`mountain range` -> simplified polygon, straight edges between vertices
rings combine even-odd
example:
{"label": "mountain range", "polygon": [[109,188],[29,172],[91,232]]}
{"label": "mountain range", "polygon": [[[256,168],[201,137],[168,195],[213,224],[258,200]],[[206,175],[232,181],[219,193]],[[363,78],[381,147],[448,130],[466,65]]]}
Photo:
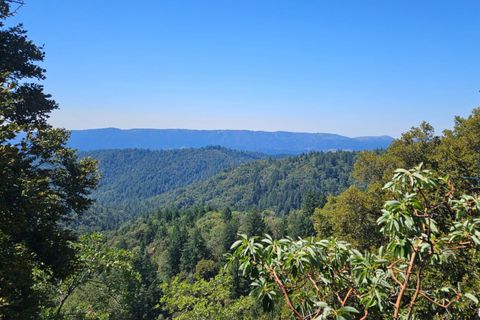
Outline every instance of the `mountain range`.
{"label": "mountain range", "polygon": [[271,155],[278,154],[299,154],[314,151],[350,150],[355,151],[362,150],[385,149],[394,138],[387,136],[345,137],[341,135],[325,133],[308,133],[279,131],[275,132],[239,130],[199,130],[177,129],[130,129],[104,128],[102,129],[73,130],[69,142],[70,146],[81,151],[86,151],[106,149],[140,148],[154,150],[163,150],[187,148],[197,148],[209,146],[220,146],[232,149],[266,153]]}

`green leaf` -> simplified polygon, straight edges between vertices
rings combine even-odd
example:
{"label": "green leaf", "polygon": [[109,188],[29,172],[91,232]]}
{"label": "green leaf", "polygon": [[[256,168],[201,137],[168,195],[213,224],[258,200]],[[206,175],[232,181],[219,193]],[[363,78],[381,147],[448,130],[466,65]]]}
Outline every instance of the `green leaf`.
{"label": "green leaf", "polygon": [[479,304],[479,301],[476,296],[475,296],[471,293],[465,293],[464,296],[465,297],[472,301],[475,304]]}
{"label": "green leaf", "polygon": [[356,308],[349,306],[345,306],[341,308],[340,307],[339,311],[349,313],[359,313],[359,312]]}

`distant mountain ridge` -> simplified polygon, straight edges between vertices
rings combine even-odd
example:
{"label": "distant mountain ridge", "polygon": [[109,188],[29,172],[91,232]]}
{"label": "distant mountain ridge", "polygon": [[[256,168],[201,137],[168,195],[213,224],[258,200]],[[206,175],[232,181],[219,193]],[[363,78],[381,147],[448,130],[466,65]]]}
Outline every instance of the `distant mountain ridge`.
{"label": "distant mountain ridge", "polygon": [[184,148],[197,148],[215,145],[233,149],[266,153],[271,154],[299,154],[312,151],[352,150],[353,151],[363,150],[382,149],[387,147],[394,138],[387,136],[356,137],[352,138],[335,134],[323,133],[308,133],[279,131],[275,132],[240,130],[200,130],[178,129],[127,129],[105,128],[103,129],[73,130],[69,142],[71,147],[84,151],[107,149],[141,148],[155,150],[164,150]]}

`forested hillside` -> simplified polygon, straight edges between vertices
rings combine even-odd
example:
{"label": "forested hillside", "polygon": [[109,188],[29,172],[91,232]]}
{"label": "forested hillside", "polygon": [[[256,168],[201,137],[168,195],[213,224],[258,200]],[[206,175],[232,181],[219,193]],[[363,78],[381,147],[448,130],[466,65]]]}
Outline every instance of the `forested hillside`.
{"label": "forested hillside", "polygon": [[289,234],[296,236],[308,236],[314,233],[313,225],[310,219],[312,212],[308,212],[307,206],[288,215],[281,216],[257,211],[242,212],[238,211],[232,211],[228,208],[219,210],[212,208],[195,206],[187,209],[163,209],[127,223],[116,231],[110,233],[109,239],[116,246],[134,251],[144,248],[156,266],[157,276],[164,280],[168,279],[182,272],[190,273],[205,272],[205,276],[217,274],[225,261],[223,256],[235,239],[238,232],[245,233],[251,236],[266,233],[275,234],[278,238]]}
{"label": "forested hillside", "polygon": [[80,153],[84,156],[90,156],[99,161],[99,170],[102,176],[99,187],[92,195],[96,201],[83,217],[78,225],[81,229],[93,230],[112,229],[132,217],[151,212],[161,207],[172,207],[187,208],[193,205],[210,205],[214,207],[230,207],[236,210],[272,210],[281,215],[299,208],[305,196],[309,194],[324,198],[329,195],[335,195],[349,186],[351,182],[350,175],[356,153],[346,152],[311,153],[303,155],[278,159],[270,158],[263,154],[230,150],[220,147],[208,147],[208,148],[161,151],[151,151],[139,149],[115,150],[104,150]]}
{"label": "forested hillside", "polygon": [[80,153],[80,157],[91,157],[98,161],[101,177],[98,189],[92,193],[92,197],[96,202],[90,211],[83,218],[82,225],[98,228],[112,227],[133,216],[142,213],[150,208],[142,204],[142,200],[204,179],[244,163],[266,158],[268,157],[263,154],[251,152],[236,151],[220,147],[206,147],[206,148],[157,151],[139,149],[101,150]]}
{"label": "forested hillside", "polygon": [[98,161],[101,174],[99,188],[93,194],[96,200],[102,202],[115,202],[133,199],[144,199],[206,178],[246,162],[267,158],[264,154],[231,150],[219,147],[194,148],[173,150],[157,151],[138,149],[104,150],[79,153],[80,157],[90,156]]}
{"label": "forested hillside", "polygon": [[270,159],[258,161],[242,165],[232,170],[221,173],[204,181],[171,191],[149,200],[149,204],[154,207],[172,206],[185,208],[197,204],[218,207],[228,206],[236,210],[245,210],[252,209],[263,210],[268,209],[280,214],[287,214],[290,210],[299,208],[305,195],[311,193],[319,197],[324,197],[337,194],[349,186],[351,182],[350,176],[356,153],[348,152],[329,152],[327,153],[313,153],[276,160]]}

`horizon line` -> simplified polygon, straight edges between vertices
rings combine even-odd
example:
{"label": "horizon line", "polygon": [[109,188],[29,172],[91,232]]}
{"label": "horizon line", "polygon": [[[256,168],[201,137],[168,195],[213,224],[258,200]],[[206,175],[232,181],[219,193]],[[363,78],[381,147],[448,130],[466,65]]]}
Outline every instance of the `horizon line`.
{"label": "horizon line", "polygon": [[200,129],[178,128],[156,128],[148,127],[140,128],[136,127],[132,128],[108,127],[100,127],[96,128],[74,129],[65,129],[71,131],[82,131],[103,130],[107,130],[112,129],[122,131],[145,130],[162,130],[181,131],[179,130],[188,131],[228,131],[247,132],[270,133],[280,133],[303,134],[318,134],[331,135],[349,138],[353,139],[358,138],[368,138],[373,137],[378,138],[383,137],[388,138],[395,139],[395,137],[387,134],[375,135],[349,136],[336,133],[326,132],[293,131],[281,130],[268,131],[268,130],[241,129]]}

